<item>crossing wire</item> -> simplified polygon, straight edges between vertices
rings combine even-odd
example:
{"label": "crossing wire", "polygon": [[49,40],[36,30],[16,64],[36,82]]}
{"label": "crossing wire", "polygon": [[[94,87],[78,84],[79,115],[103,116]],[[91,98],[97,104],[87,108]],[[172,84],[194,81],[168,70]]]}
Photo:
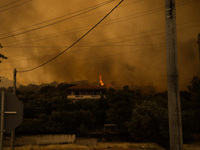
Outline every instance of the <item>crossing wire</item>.
{"label": "crossing wire", "polygon": [[1,6],[0,5],[0,9],[4,7],[6,7],[10,5],[19,1],[21,0],[17,0],[15,1],[14,1],[5,5]]}
{"label": "crossing wire", "polygon": [[36,67],[26,70],[22,71],[18,71],[18,73],[22,73],[31,71],[39,68],[44,66],[52,61],[64,53],[75,45],[80,41],[94,29],[104,20],[119,6],[124,0],[122,0],[108,13],[96,24],[89,30],[81,37],[70,46],[66,49],[60,53],[56,55],[56,56],[44,63]]}
{"label": "crossing wire", "polygon": [[73,16],[66,18],[63,19],[49,24],[38,27],[28,30],[15,34],[7,36],[0,38],[0,40],[6,39],[20,35],[34,31],[41,29],[46,27],[51,26],[56,24],[70,19],[81,15],[85,13],[90,12],[90,11],[100,7],[104,5],[99,5],[101,6],[97,6],[94,8],[92,8],[88,10],[82,12]]}
{"label": "crossing wire", "polygon": [[19,6],[23,5],[32,1],[33,0],[30,0],[26,1],[22,3],[16,5],[2,10],[0,10],[0,13],[8,10]]}
{"label": "crossing wire", "polygon": [[[61,16],[51,19],[46,20],[42,22],[41,22],[28,26],[12,31],[0,34],[0,36],[12,33],[16,33],[15,32],[30,28],[35,26],[39,25],[52,21],[65,17],[71,15],[78,13],[80,13],[80,16],[82,13],[87,13],[89,11],[91,11],[95,9],[105,5],[113,1],[114,0],[110,0],[105,2],[104,2],[90,7],[79,10],[71,13],[65,14]],[[24,32],[27,33],[26,32],[28,31],[23,31],[22,33],[18,33],[21,34]],[[71,19],[71,16],[70,18],[66,18],[66,20],[69,19]],[[59,23],[60,21],[58,22],[57,20],[55,23]],[[43,26],[46,27],[46,25],[44,26],[45,25],[41,26],[43,29]],[[65,19],[61,20],[61,21],[65,21]],[[48,26],[51,25],[53,24],[48,24],[50,25],[47,24]],[[15,36],[15,34],[14,34],[10,36]],[[77,17],[75,16],[77,15],[73,16],[73,17]],[[83,12],[81,13],[79,12]],[[38,28],[40,28],[39,26]],[[32,28],[31,30],[33,30]]]}
{"label": "crossing wire", "polygon": [[[162,9],[160,8],[155,10],[155,9],[147,11],[148,12],[143,12],[138,14],[134,14],[123,17],[112,20],[110,22],[106,23],[103,24],[98,27],[108,25],[112,24],[117,23],[128,20],[139,17],[146,15],[152,14],[155,13],[162,11]],[[46,38],[44,37],[43,39],[43,37],[39,39],[37,37],[37,40],[31,39],[23,41],[22,42],[22,43],[31,41],[30,42],[34,41],[43,40],[51,38],[54,38],[55,36],[59,36],[71,33],[82,31],[83,31],[85,30],[80,30],[76,31],[75,29],[75,31],[63,33],[61,34],[57,34],[49,37],[49,34]],[[13,35],[11,35],[7,37],[0,38],[0,40],[9,38],[15,36],[26,33],[27,32],[29,32],[29,30],[27,31]],[[192,1],[186,1],[181,3],[177,3],[177,6],[185,5],[186,3],[187,2],[187,4],[192,2],[195,0],[190,0]],[[8,34],[9,32],[7,33],[1,34],[0,35]],[[41,22],[43,23],[49,21],[48,19],[47,21]],[[25,27],[26,28],[18,29],[21,30],[29,27]],[[12,31],[9,33],[14,32],[16,31],[14,31]],[[36,23],[35,25],[31,25],[33,26],[37,25]],[[136,2],[133,2],[135,3],[138,2],[137,0]],[[87,26],[86,27],[82,27],[82,28],[86,28]],[[128,4],[134,4],[132,3],[130,3]],[[37,24],[42,24],[40,23],[39,23]],[[33,31],[35,30],[34,28]],[[121,7],[123,7],[122,5]],[[63,17],[62,15],[61,17]],[[54,20],[53,18],[52,20]],[[32,26],[28,26],[30,27]],[[17,31],[19,30],[15,30]],[[30,31],[32,31],[31,29]],[[37,28],[36,29],[37,31]]]}

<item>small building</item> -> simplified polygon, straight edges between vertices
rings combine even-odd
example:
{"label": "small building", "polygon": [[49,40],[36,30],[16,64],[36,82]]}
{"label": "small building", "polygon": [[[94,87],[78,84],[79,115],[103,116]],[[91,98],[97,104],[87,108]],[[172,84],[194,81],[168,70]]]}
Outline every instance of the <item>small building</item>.
{"label": "small building", "polygon": [[79,85],[68,88],[68,94],[67,98],[70,99],[76,100],[85,99],[98,99],[105,94],[105,92],[106,88],[102,86],[98,86],[87,84],[82,84],[80,85]]}

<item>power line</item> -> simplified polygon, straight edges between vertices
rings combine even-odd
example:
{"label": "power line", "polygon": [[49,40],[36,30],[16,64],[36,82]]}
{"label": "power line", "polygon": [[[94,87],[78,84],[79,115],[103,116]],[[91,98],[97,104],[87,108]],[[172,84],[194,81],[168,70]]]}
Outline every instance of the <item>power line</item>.
{"label": "power line", "polygon": [[[141,32],[135,33],[130,34],[116,37],[107,39],[106,40],[102,40],[94,42],[91,43],[91,44],[103,42],[110,40],[123,38],[128,37],[139,34],[150,32],[154,32],[160,30],[164,30],[164,28],[160,28],[158,29],[154,29]],[[54,45],[50,46],[43,46],[45,45],[41,46],[35,46],[37,45],[33,46],[19,45],[12,45],[8,46],[4,45],[4,47],[9,47],[7,48],[12,47],[14,47],[19,48],[17,47],[22,48],[30,48],[34,47],[33,48],[37,47],[46,48],[50,47],[53,48],[58,47],[56,48],[60,47],[64,47],[62,46],[52,46]],[[165,32],[163,31],[160,33],[155,33],[150,36],[154,36],[159,34],[163,34]],[[128,40],[132,40],[144,38],[147,36],[142,36],[144,37],[140,37],[131,39]],[[89,46],[91,45],[87,46],[88,44],[85,46],[84,47],[91,47]],[[103,45],[96,45],[99,46],[105,46]],[[120,40],[119,42],[121,42]],[[84,46],[80,46],[82,47]]]}
{"label": "power line", "polygon": [[[145,12],[137,14],[130,15],[128,16],[115,19],[112,20],[106,24],[106,23],[103,24],[98,27],[101,27],[106,25],[110,25],[111,24],[120,22],[135,18],[140,17],[146,15],[147,15],[158,12],[162,11],[162,9],[155,9]],[[47,39],[52,38],[56,36],[56,37],[59,36],[71,33],[82,31],[85,31],[83,30],[80,30],[76,31],[70,32],[59,34],[57,34],[54,36],[49,37],[49,34],[47,38],[42,38],[38,39],[37,37],[37,40],[33,40],[29,39],[32,41],[44,40]],[[178,3],[179,5],[182,4],[182,5],[186,3],[186,2],[184,3]],[[24,42],[26,42],[25,40]]]}
{"label": "power line", "polygon": [[[25,29],[38,25],[42,24],[46,22],[58,19],[63,17],[77,13],[88,9],[91,8],[98,6],[102,7],[101,6],[101,5],[105,5],[115,0],[110,0],[105,2],[89,7],[84,9],[83,9],[70,13],[57,17],[52,19],[46,20],[42,22],[38,23],[25,27],[12,31],[0,34],[1,35],[3,35],[19,31]],[[136,1],[131,3],[129,3],[123,6],[119,6],[121,7],[130,6],[132,4],[139,2],[141,2],[141,0]],[[104,12],[108,10],[110,9],[108,9],[97,13],[90,14],[92,15]],[[85,16],[83,17],[86,17],[91,16],[89,15]]]}
{"label": "power line", "polygon": [[[185,27],[188,28],[193,27],[195,26],[191,26],[189,27]],[[185,28],[182,28],[178,30],[184,29]],[[197,26],[199,26],[198,24]]]}
{"label": "power line", "polygon": [[16,5],[2,10],[0,10],[0,13],[8,10],[14,8],[25,4],[32,1],[33,0],[30,0],[26,1],[22,3]]}
{"label": "power line", "polygon": [[[89,45],[83,46],[79,45],[78,47],[80,48],[81,46],[81,48],[86,47],[99,47],[114,46],[143,46],[139,44],[133,45],[112,45],[116,43],[121,43],[123,42],[135,40],[144,38],[146,37],[140,37],[138,38],[129,39],[125,40],[116,42],[102,45]],[[46,48],[50,48],[52,49],[64,47],[65,46],[18,46],[12,45],[14,46],[3,46],[9,48],[9,47],[22,48],[44,48],[42,49]],[[135,34],[131,34],[127,35],[114,38],[101,41],[97,41],[97,42],[101,42],[110,40],[119,38],[123,38],[129,36],[135,35],[136,34],[140,34],[138,33],[133,33]],[[163,34],[164,34],[164,31],[160,32],[162,33],[157,33],[150,36],[153,36]],[[187,28],[194,27],[192,26],[188,27],[180,28],[177,28],[177,30],[181,30]],[[154,32],[158,30],[159,29],[154,29],[156,30],[145,31],[144,33],[148,32],[152,31],[151,32],[155,31]],[[180,25],[187,24],[185,23],[181,24],[178,25]],[[91,43],[91,44],[95,44],[93,43],[95,42]],[[180,43],[181,42],[177,43],[180,44]],[[147,44],[142,44],[145,45]],[[197,21],[196,19],[195,21]],[[198,24],[197,26],[199,26]],[[161,30],[160,28],[159,30]]]}
{"label": "power line", "polygon": [[61,18],[63,18],[63,17],[75,14],[89,9],[92,10],[98,8],[107,4],[113,1],[114,0],[110,0],[105,2],[104,2],[90,7],[79,10],[71,13],[65,14],[61,16],[51,19],[46,20],[42,22],[41,22],[28,26],[22,28],[12,31],[0,34],[1,35],[6,35],[7,34],[12,33],[26,29],[32,27],[45,23],[51,21]]}
{"label": "power line", "polygon": [[[137,14],[130,15],[123,17],[111,20],[110,22],[106,23],[103,24],[98,27],[100,27],[113,24],[116,23],[120,23],[118,22],[124,21],[135,18],[150,14],[162,11],[162,9],[158,9],[156,10],[152,10],[145,12]],[[43,38],[39,39],[38,38],[35,40],[33,41],[37,41],[42,39],[42,40],[51,38],[59,36],[59,35],[57,35],[49,37],[49,34],[47,38]],[[65,35],[66,34],[77,32],[78,31],[74,31],[72,32],[63,33],[60,35]],[[78,30],[81,31],[86,31],[84,30]],[[0,38],[0,40],[2,39],[4,38]],[[85,28],[85,27],[81,27],[84,28]],[[87,27],[89,26],[85,26]],[[26,42],[25,40],[24,42]]]}
{"label": "power line", "polygon": [[[130,46],[128,47],[133,46],[146,46],[157,45],[161,45],[159,44],[147,44],[143,43],[142,45],[140,44],[133,44],[129,45],[125,44],[127,45],[122,44],[124,45],[120,45],[117,43],[119,43],[135,40],[143,38],[146,38],[144,37],[140,37],[138,38],[130,39],[119,41],[113,43],[113,42],[108,44],[100,45],[89,45],[83,46],[79,45],[79,48],[83,48],[94,47],[98,48],[99,47],[106,47],[110,46],[113,47],[117,47],[121,46],[125,47]],[[33,48],[31,47],[37,48],[35,47],[39,48],[37,47],[42,48],[52,48],[50,49],[60,48],[64,46],[5,46],[3,47],[8,47],[23,48]],[[154,36],[162,34],[162,33],[163,32],[151,35],[152,36]],[[34,57],[24,59],[23,60],[38,58],[38,57]],[[17,59],[19,60],[10,61],[12,62],[21,61],[22,59]],[[119,38],[124,38],[125,36],[119,36],[121,37],[116,37]],[[127,36],[134,35],[132,34],[128,35],[125,35]],[[181,44],[180,42],[176,44]],[[9,62],[4,62],[7,63],[11,63]],[[47,51],[51,51],[53,50],[49,50]],[[118,44],[117,45],[115,45],[116,43]],[[165,43],[160,43],[163,44]],[[40,51],[43,52],[45,51]],[[24,54],[27,55],[29,54]],[[51,56],[53,55],[48,55]],[[114,37],[113,39],[115,39]],[[94,44],[93,42],[92,44]],[[78,51],[80,51],[79,49]],[[45,57],[47,57],[46,55]]]}
{"label": "power line", "polygon": [[200,25],[200,24],[196,25],[186,27],[183,27],[176,30],[183,30],[188,28],[199,27]]}
{"label": "power line", "polygon": [[[98,45],[88,45],[80,46],[82,45],[76,46],[73,47],[78,47],[79,49],[79,50],[73,50],[73,51],[77,52],[75,51],[80,51],[80,49],[81,48],[96,47],[96,48],[100,47],[117,46],[125,46],[123,45],[113,45],[116,44],[122,43],[124,42],[136,40],[146,38],[146,36],[142,36],[142,37],[133,38],[125,40],[124,39],[120,41],[113,42],[108,44]],[[122,38],[126,37],[137,34],[135,33],[136,34],[131,34],[127,35],[114,38],[106,40],[98,41],[97,42],[97,43],[107,41],[109,40]],[[137,44],[133,45],[132,43],[132,46],[140,46],[155,45],[161,45],[159,44],[153,44],[144,43],[140,44]],[[164,33],[165,32],[160,32],[162,33],[157,33],[151,34],[151,37],[160,35]],[[31,46],[17,46],[15,47],[24,48],[31,48]],[[60,46],[51,46],[52,47],[52,50],[47,50],[50,51],[51,51],[57,47],[62,47]],[[19,56],[23,56],[28,54],[24,54],[23,55],[19,55]],[[152,32],[157,30],[151,30],[149,32],[151,31]],[[41,48],[43,48],[46,46],[41,46]],[[45,47],[47,48],[50,47],[50,46]],[[93,43],[95,42],[91,43],[91,44],[95,44]],[[129,45],[124,45],[127,46]],[[45,51],[40,51],[43,52]],[[22,59],[25,60],[27,59]],[[144,33],[146,33],[145,31]],[[39,45],[38,47],[40,47]],[[47,52],[46,50],[45,52]],[[15,55],[14,57],[16,57]],[[28,59],[30,59],[29,57]]]}
{"label": "power line", "polygon": [[[74,62],[77,62],[80,61],[78,62],[82,61],[80,62],[85,61],[91,61],[91,60],[103,58],[108,57],[121,55],[130,53],[139,52],[146,52],[144,51],[148,52],[150,50],[155,50],[157,48],[162,48],[166,46],[164,44],[166,43],[161,43],[159,44],[153,44],[156,45],[160,46],[158,47],[154,47],[154,49],[151,48],[139,50],[134,50],[122,52],[117,53],[108,55],[99,56],[90,58],[82,59],[74,60]],[[57,62],[54,64],[67,63],[74,63],[70,61],[65,61],[63,62]],[[0,70],[0,71],[13,70],[11,69],[6,69],[4,70]],[[136,45],[126,45],[129,46],[138,46]],[[145,44],[148,45],[153,45],[151,44]],[[28,58],[31,59],[35,59],[33,58]],[[183,43],[188,43],[186,42],[185,42]],[[114,46],[119,46],[117,45],[116,45]],[[124,46],[123,44],[122,46]]]}
{"label": "power line", "polygon": [[[167,43],[163,43],[155,44],[150,43],[134,44],[128,44],[114,45],[113,43],[108,45],[104,45],[88,46],[79,46],[79,48],[89,48],[93,47],[97,48],[102,47],[139,47],[143,46],[141,47],[150,46],[162,46],[166,44]],[[45,58],[51,56],[55,55],[54,54],[52,55],[47,55],[40,57],[31,57],[22,59],[18,59],[11,61],[4,62],[4,64],[8,63],[12,63],[14,62],[26,60],[34,59],[38,58],[37,59]],[[189,42],[187,42],[179,42],[176,44],[185,44]],[[30,53],[28,54],[18,55],[19,56],[30,55]],[[195,44],[196,44],[196,42],[190,42],[188,43]],[[46,51],[40,51],[42,52],[46,52],[51,51],[53,50],[50,50]],[[75,50],[72,52],[76,52],[81,50]],[[13,56],[9,56],[7,56],[10,58]],[[14,56],[12,57],[16,57],[16,55]],[[117,41],[116,43],[118,43]],[[61,47],[60,45],[59,47]],[[142,49],[141,51],[143,51]]]}
{"label": "power line", "polygon": [[191,3],[198,1],[199,0],[189,0],[191,1],[188,0],[187,1],[181,2],[176,3],[176,6],[181,6]]}
{"label": "power line", "polygon": [[[105,46],[107,45],[99,45],[101,46],[97,46],[95,47]],[[187,26],[187,28],[188,28],[188,27]],[[91,46],[90,45],[90,47],[91,47]]]}
{"label": "power line", "polygon": [[[162,43],[158,44],[137,44],[133,45],[135,44],[131,45],[112,45],[98,46],[92,46],[97,48],[100,47],[109,47],[107,46],[116,47],[139,47],[144,46],[142,47],[149,46],[158,46],[156,45],[161,46],[162,46],[166,43]],[[37,59],[35,58],[39,59],[43,59],[47,57],[54,56],[54,54],[52,55],[47,55],[39,57],[32,57],[21,59],[17,59],[12,61],[4,62],[4,64],[9,63],[13,63],[14,62],[28,60],[33,59]],[[78,50],[74,51],[72,52],[77,52]],[[86,48],[88,47],[83,47]],[[8,57],[10,58],[9,55]],[[141,51],[143,51],[142,49]]]}
{"label": "power line", "polygon": [[[0,40],[6,39],[12,37],[27,33],[33,31],[44,28],[45,27],[50,26],[63,21],[73,18],[73,16],[68,18],[67,18],[60,21],[58,21],[54,23],[49,24],[33,29],[29,29],[31,30],[26,31],[16,34],[0,38]],[[9,32],[1,34],[0,35],[2,35],[14,32],[20,30],[31,27],[32,26],[27,26],[29,27],[24,27],[24,28]],[[104,12],[106,10],[96,13],[89,15],[83,17],[85,17],[100,13]],[[106,3],[102,5],[102,6],[106,4],[107,3],[111,2],[112,1],[114,0],[112,0],[107,2],[104,2]],[[128,3],[131,4],[133,4],[140,1],[134,1],[136,2]],[[37,24],[41,24],[45,22],[50,21],[49,20],[45,21]],[[56,18],[52,19],[50,20],[53,20],[58,19]],[[75,17],[79,15],[80,14],[76,15],[75,16]],[[36,23],[35,25],[31,25],[33,26],[37,25]],[[97,6],[97,7],[101,7],[101,6]],[[127,5],[124,5],[127,6],[128,5],[127,3]],[[125,7],[123,6],[121,6],[121,7]],[[92,8],[95,9],[97,8]],[[87,13],[86,11],[85,13]]]}
{"label": "power line", "polygon": [[[109,55],[100,56],[96,57],[91,57],[95,59],[96,58],[101,58],[106,57],[115,56],[123,54],[131,53],[136,52],[144,52],[148,50],[152,50],[152,48],[148,48],[150,49],[135,50],[131,51],[127,51],[113,54]],[[109,45],[112,46],[118,46],[116,47],[123,46],[160,46],[158,47],[154,47],[154,49],[156,48],[160,48],[164,47],[166,43],[162,43],[158,44],[147,44],[139,45],[141,44],[129,45]],[[8,63],[13,63],[13,62],[26,60],[35,59],[34,57],[30,57],[30,58],[21,59],[8,62],[6,62],[3,64]],[[42,57],[37,57],[37,59],[44,59],[46,57],[53,56],[51,55],[46,55]],[[89,61],[91,59],[89,58],[85,59],[77,60],[74,61],[87,61],[85,60]],[[185,43],[187,43],[187,42],[183,42],[179,44]],[[176,43],[178,44],[180,43]],[[62,63],[64,63],[63,61]]]}
{"label": "power line", "polygon": [[81,40],[94,29],[105,19],[120,5],[124,0],[121,0],[109,13],[105,16],[96,24],[88,31],[81,37],[70,46],[66,49],[54,57],[48,61],[36,67],[26,70],[22,71],[17,71],[20,73],[24,72],[28,72],[39,68],[49,63],[64,53],[69,49],[75,45]]}
{"label": "power line", "polygon": [[[110,43],[109,44],[101,45],[95,45],[85,46],[79,45],[81,46],[75,46],[73,47],[81,48],[85,48],[98,47],[117,46],[139,46],[154,45],[161,45],[159,44],[151,44],[145,43],[147,44],[142,43],[144,44],[139,44],[125,45],[114,45],[114,43]],[[17,48],[21,48],[19,49],[24,48],[29,48],[27,49],[34,48],[48,48],[53,49],[65,47],[67,46],[5,46],[3,47],[14,48],[12,47]],[[121,42],[127,42],[125,41],[120,41],[119,40],[119,44]],[[165,44],[163,43],[162,43],[160,44]],[[14,56],[12,57],[17,57],[15,56]],[[118,42],[114,42],[117,43],[118,43]],[[130,40],[132,40],[131,38]],[[129,41],[128,39],[127,41]]]}
{"label": "power line", "polygon": [[0,8],[6,7],[10,5],[19,1],[21,0],[17,0],[10,3],[5,4],[7,5],[0,6]]}
{"label": "power line", "polygon": [[[130,16],[133,16],[133,18],[139,17],[145,15],[153,13],[156,13],[154,11],[158,12],[161,11],[163,10],[161,9],[154,10],[156,9],[154,9],[152,10],[138,14],[135,14],[123,17],[111,20],[111,21],[106,24],[100,25],[101,26],[107,25],[111,24],[116,23],[127,20],[128,19],[122,20],[121,20],[118,19],[124,18],[126,18],[131,19],[127,17],[131,17],[132,20],[132,17]],[[129,4],[133,4],[140,1],[136,1],[133,3],[129,3]],[[121,6],[119,7],[123,7],[129,5],[127,4],[127,5]],[[120,21],[113,22],[115,21],[115,20],[119,20]],[[0,38],[0,40],[5,38],[3,37],[4,38]],[[22,34],[24,33],[20,33],[18,34]],[[14,36],[16,35],[12,35],[10,36]],[[97,12],[100,13],[101,13],[101,12]],[[83,31],[85,30],[80,30]],[[49,39],[49,34],[48,37]],[[101,11],[103,12],[105,11]],[[97,14],[96,12],[95,14]],[[86,27],[88,27],[87,25]],[[26,26],[25,28],[27,28]],[[71,33],[73,33],[72,31]],[[7,34],[6,32],[5,34]],[[63,36],[63,33],[62,34]]]}
{"label": "power line", "polygon": [[[71,19],[71,17],[65,19],[49,24],[36,28],[29,30],[16,34],[0,38],[0,40],[6,39],[12,37],[27,33],[33,31],[46,27],[53,25],[66,20]],[[15,32],[21,30],[37,25],[53,20],[63,17],[63,16],[60,16],[60,17],[52,19],[36,24],[26,27],[13,31],[6,33],[0,35],[2,35],[7,34],[13,32]],[[135,19],[135,17],[139,17],[145,15],[155,13],[161,11],[162,11],[162,9],[154,10],[156,9],[152,10],[146,14],[145,13],[143,14],[139,14],[139,16],[133,16]],[[177,6],[179,6],[187,4],[192,2],[196,0],[192,0],[190,1],[188,3],[188,1],[177,3]],[[119,20],[119,22],[123,21],[128,20],[131,18],[132,15],[128,16],[129,18],[130,16],[130,18]],[[116,23],[118,22],[114,22],[112,23]],[[136,2],[138,2],[137,0]],[[106,1],[105,3],[107,3]],[[65,16],[67,15],[63,15]],[[111,24],[110,22],[109,24]],[[108,2],[109,4],[109,1]]]}
{"label": "power line", "polygon": [[[53,64],[69,63],[80,62],[91,61],[95,59],[99,59],[108,57],[119,56],[125,54],[133,53],[138,52],[150,52],[151,50],[155,51],[159,51],[155,49],[162,48],[163,48],[166,46],[164,45],[161,46],[161,45],[157,47],[154,47],[154,49],[150,48],[145,49],[141,50],[133,50],[121,52],[117,53],[104,55],[90,58],[80,59],[74,60],[74,62],[70,61],[67,61],[57,62]],[[13,70],[11,69],[6,69],[4,70],[0,70],[0,71]]]}
{"label": "power line", "polygon": [[73,16],[66,18],[58,21],[52,22],[54,23],[49,23],[49,24],[34,28],[29,30],[23,31],[19,33],[7,36],[0,38],[0,40],[6,39],[20,35],[34,31],[41,29],[46,27],[51,26],[56,24],[70,19],[81,15],[91,11],[100,7],[104,6],[106,4],[102,5],[101,5],[90,9],[82,12]]}

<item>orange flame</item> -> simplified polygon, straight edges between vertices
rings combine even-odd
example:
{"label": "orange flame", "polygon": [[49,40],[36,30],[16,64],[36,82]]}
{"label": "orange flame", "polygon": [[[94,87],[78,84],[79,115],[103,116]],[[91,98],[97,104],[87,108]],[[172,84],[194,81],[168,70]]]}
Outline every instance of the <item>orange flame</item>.
{"label": "orange flame", "polygon": [[101,86],[105,85],[104,84],[102,80],[102,76],[103,75],[99,74],[99,78]]}

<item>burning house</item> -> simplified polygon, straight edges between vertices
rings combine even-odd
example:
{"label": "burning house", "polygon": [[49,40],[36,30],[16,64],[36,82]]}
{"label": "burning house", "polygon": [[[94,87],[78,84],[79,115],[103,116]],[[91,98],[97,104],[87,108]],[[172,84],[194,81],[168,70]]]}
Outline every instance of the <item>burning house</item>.
{"label": "burning house", "polygon": [[115,87],[110,84],[112,83],[107,84],[107,85],[103,83],[102,78],[102,77],[99,73],[99,81],[100,85],[99,86],[88,84],[82,84],[68,88],[68,94],[67,98],[70,99],[74,100],[89,99],[99,99],[100,97],[105,95],[106,88],[107,89],[112,88],[116,89]]}
{"label": "burning house", "polygon": [[82,84],[80,85],[74,86],[69,88],[68,90],[69,94],[67,97],[69,99],[75,100],[88,99],[99,99],[103,94],[104,96],[106,88],[102,86],[98,86],[87,84]]}

